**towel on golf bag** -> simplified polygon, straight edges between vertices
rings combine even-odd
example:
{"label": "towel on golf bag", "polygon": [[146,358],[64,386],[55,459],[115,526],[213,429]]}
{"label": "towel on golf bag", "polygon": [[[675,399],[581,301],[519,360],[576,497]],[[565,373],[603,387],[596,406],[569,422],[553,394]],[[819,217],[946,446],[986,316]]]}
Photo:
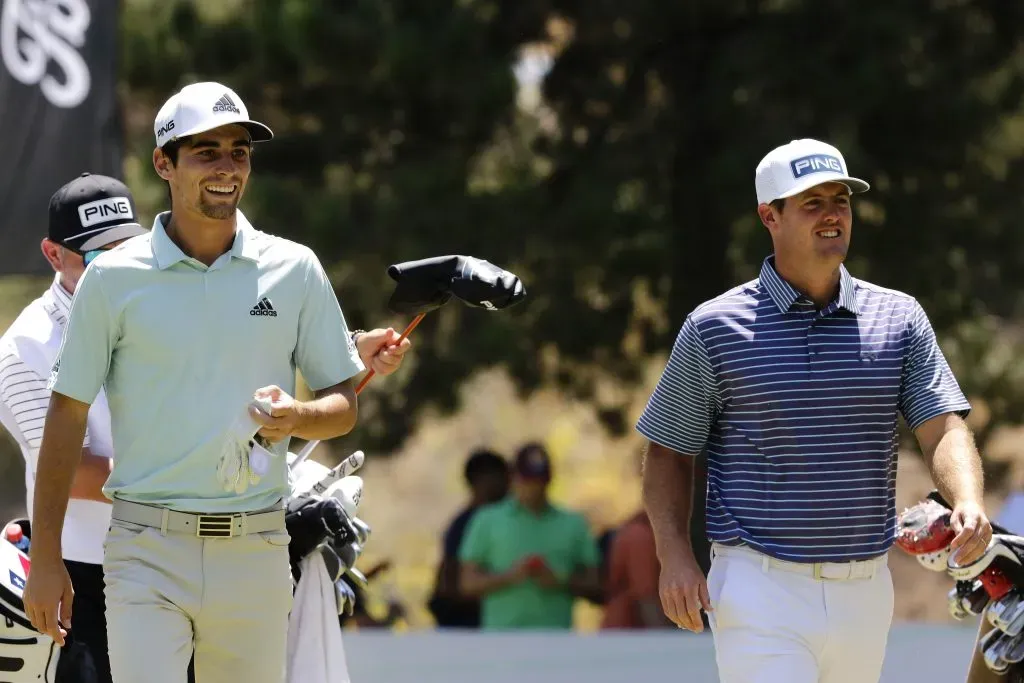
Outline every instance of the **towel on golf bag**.
{"label": "towel on golf bag", "polygon": [[339,625],[336,590],[320,552],[312,552],[300,561],[300,576],[295,591],[292,611],[289,617],[287,652],[287,681],[294,683],[351,683]]}

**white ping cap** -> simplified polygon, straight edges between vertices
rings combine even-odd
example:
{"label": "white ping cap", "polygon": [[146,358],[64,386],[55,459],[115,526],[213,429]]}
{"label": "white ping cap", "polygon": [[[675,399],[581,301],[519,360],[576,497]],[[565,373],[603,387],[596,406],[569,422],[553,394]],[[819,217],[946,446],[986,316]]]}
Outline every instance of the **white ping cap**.
{"label": "white ping cap", "polygon": [[243,125],[249,132],[253,142],[268,141],[273,138],[273,133],[267,125],[250,119],[246,107],[239,96],[230,88],[215,82],[201,82],[186,86],[167,100],[156,116],[154,130],[157,147],[162,147],[170,141],[230,124]]}
{"label": "white ping cap", "polygon": [[767,154],[758,165],[755,174],[755,186],[758,203],[769,203],[775,200],[793,196],[817,185],[829,182],[843,183],[854,193],[867,191],[871,187],[867,182],[849,175],[844,157],[838,149],[826,143],[811,139],[799,139],[778,147]]}

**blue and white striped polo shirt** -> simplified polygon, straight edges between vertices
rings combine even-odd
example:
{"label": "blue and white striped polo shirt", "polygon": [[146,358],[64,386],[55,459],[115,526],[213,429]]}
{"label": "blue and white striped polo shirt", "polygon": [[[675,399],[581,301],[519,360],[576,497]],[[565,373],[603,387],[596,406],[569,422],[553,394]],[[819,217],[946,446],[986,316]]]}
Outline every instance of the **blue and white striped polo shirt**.
{"label": "blue and white striped polo shirt", "polygon": [[744,543],[771,556],[794,561],[844,561],[876,557],[889,549],[894,538],[896,461],[898,416],[901,412],[912,430],[937,415],[953,412],[965,415],[970,408],[938,345],[926,313],[912,296],[855,279],[842,267],[838,298],[821,310],[777,275],[772,256],[763,263],[759,278],[700,305],[686,319],[674,345],[669,362],[637,424],[638,431],[653,442],[688,455],[708,449],[707,529],[710,540],[731,544]]}

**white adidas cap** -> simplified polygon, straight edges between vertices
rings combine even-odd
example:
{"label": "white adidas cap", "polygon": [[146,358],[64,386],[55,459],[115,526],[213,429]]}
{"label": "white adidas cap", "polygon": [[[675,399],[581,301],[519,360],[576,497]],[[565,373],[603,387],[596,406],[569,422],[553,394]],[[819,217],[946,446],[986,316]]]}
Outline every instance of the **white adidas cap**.
{"label": "white adidas cap", "polygon": [[755,186],[758,203],[769,203],[775,200],[793,196],[817,185],[829,182],[843,183],[854,193],[867,191],[871,187],[867,182],[849,175],[844,157],[838,149],[826,143],[811,139],[798,139],[777,148],[768,153],[757,166],[755,177]]}
{"label": "white adidas cap", "polygon": [[186,86],[167,100],[156,116],[154,127],[157,148],[173,140],[213,129],[228,124],[239,124],[248,129],[253,142],[270,141],[274,134],[268,126],[250,119],[247,109],[239,96],[230,88],[215,82],[201,82]]}

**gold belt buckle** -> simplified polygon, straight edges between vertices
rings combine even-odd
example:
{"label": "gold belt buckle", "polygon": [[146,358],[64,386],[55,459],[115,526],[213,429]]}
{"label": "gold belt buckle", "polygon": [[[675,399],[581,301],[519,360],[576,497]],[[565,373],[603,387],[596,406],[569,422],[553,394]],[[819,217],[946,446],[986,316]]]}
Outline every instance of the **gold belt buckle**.
{"label": "gold belt buckle", "polygon": [[230,538],[233,534],[233,517],[229,515],[198,515],[197,520],[197,536],[201,538]]}

